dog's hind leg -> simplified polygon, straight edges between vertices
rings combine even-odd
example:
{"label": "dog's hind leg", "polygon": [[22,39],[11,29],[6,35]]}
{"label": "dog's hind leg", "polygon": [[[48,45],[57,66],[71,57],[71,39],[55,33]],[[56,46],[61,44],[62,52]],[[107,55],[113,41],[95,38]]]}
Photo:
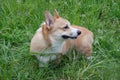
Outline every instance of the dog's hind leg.
{"label": "dog's hind leg", "polygon": [[92,56],[91,57],[92,49],[93,48],[89,47],[85,49],[85,55],[87,59],[87,60],[91,60]]}

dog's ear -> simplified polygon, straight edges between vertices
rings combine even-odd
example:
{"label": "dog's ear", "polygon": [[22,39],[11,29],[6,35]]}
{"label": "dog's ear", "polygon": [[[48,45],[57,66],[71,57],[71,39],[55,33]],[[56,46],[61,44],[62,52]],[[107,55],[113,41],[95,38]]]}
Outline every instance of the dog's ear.
{"label": "dog's ear", "polygon": [[60,17],[56,9],[55,8],[54,15],[54,19],[56,19]]}
{"label": "dog's ear", "polygon": [[46,24],[48,27],[49,29],[52,25],[53,27],[54,19],[50,12],[48,11],[46,11],[45,14],[45,20]]}

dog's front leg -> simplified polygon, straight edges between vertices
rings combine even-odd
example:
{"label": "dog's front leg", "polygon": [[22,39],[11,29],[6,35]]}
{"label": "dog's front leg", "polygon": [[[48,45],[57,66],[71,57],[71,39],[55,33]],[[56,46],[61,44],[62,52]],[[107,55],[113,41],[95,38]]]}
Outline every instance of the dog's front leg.
{"label": "dog's front leg", "polygon": [[37,59],[39,62],[39,67],[48,67],[49,59],[49,58],[50,57],[46,56],[35,55]]}
{"label": "dog's front leg", "polygon": [[62,53],[59,53],[57,56],[56,61],[55,59],[55,64],[59,64],[61,61],[62,55],[63,57]]}

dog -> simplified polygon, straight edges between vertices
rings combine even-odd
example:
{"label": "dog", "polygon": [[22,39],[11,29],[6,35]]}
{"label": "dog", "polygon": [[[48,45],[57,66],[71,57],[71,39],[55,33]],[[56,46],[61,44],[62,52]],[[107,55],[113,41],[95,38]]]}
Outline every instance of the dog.
{"label": "dog", "polygon": [[35,56],[40,63],[40,67],[45,67],[48,63],[50,61],[57,61],[55,62],[59,63],[61,57],[67,53],[67,52],[71,47],[75,49],[81,53],[84,53],[86,55],[87,59],[90,59],[92,51],[93,35],[93,33],[87,29],[86,28],[74,25],[71,25],[69,21],[59,16],[58,12],[55,9],[54,15],[53,17],[49,11],[46,11],[45,14],[45,22],[42,23],[41,26],[36,32],[31,41],[30,48],[30,50],[31,54]]}

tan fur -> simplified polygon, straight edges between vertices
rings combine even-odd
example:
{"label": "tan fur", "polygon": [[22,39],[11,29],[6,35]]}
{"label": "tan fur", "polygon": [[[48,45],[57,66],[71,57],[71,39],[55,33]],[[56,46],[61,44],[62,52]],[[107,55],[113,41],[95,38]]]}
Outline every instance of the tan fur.
{"label": "tan fur", "polygon": [[[61,56],[65,54],[71,47],[82,53],[85,53],[86,57],[90,57],[92,52],[93,35],[93,33],[87,29],[86,28],[74,25],[71,25],[69,21],[59,16],[57,11],[55,10],[54,16],[52,16],[47,10],[45,14],[45,19],[46,19],[44,23],[42,23],[41,27],[37,30],[31,41],[30,48],[31,55],[32,53],[36,53],[32,55],[35,55],[40,62],[42,61],[44,63],[48,63],[49,60],[59,60]],[[63,39],[62,36],[65,35],[72,37],[77,37],[77,39]],[[40,56],[40,54],[51,54],[53,55],[51,56]],[[78,37],[78,31],[81,31],[81,33]],[[65,26],[68,26],[68,29],[65,28]],[[56,55],[53,54],[54,52]]]}
{"label": "tan fur", "polygon": [[74,25],[71,25],[74,27],[80,30],[81,30],[81,35],[78,36],[77,39],[73,40],[74,39],[68,40],[66,41],[62,49],[62,53],[64,54],[71,48],[77,49],[75,50],[82,52],[80,53],[85,53],[86,57],[90,57],[92,52],[92,48],[93,38],[93,33],[87,29],[86,28]]}

